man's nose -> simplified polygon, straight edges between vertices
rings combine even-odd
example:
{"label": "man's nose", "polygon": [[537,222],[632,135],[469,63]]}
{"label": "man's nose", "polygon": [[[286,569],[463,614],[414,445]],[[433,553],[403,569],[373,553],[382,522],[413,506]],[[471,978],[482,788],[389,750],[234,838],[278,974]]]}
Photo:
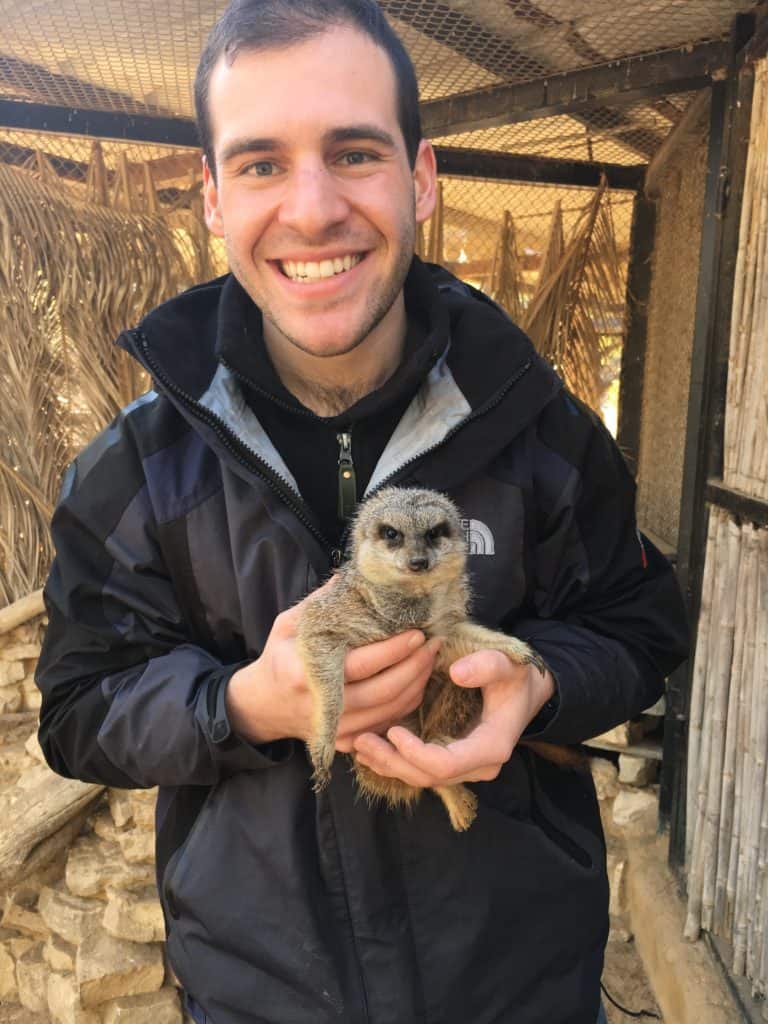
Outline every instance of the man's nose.
{"label": "man's nose", "polygon": [[349,211],[349,207],[338,182],[327,168],[314,166],[297,170],[287,184],[279,212],[280,222],[306,237],[317,237],[333,226],[345,220]]}

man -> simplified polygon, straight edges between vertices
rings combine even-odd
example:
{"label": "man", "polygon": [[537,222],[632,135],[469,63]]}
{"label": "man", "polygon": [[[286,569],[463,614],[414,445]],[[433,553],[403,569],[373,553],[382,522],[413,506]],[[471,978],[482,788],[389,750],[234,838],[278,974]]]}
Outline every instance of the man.
{"label": "man", "polygon": [[[233,274],[162,305],[120,342],[150,371],[157,389],[131,407],[80,456],[65,481],[53,528],[58,553],[46,591],[50,625],[40,668],[41,743],[54,770],[115,786],[158,786],[157,868],[171,958],[197,1020],[225,1024],[304,1022],[594,1024],[607,928],[607,890],[599,816],[590,776],[562,770],[516,746],[522,732],[556,742],[579,742],[652,705],[685,646],[679,596],[667,564],[635,531],[632,484],[613,443],[595,418],[569,397],[523,336],[495,307],[445,273],[412,259],[415,230],[435,206],[435,159],[419,131],[416,78],[403,48],[370,0],[239,0],[215,28],[197,71],[196,100],[203,147],[206,220],[225,242]],[[314,795],[304,746],[313,710],[294,641],[301,600],[324,581],[343,551],[345,523],[357,499],[386,482],[445,490],[464,510],[473,551],[474,617],[529,640],[551,670],[517,669],[495,651],[480,652],[452,666],[455,683],[483,688],[484,712],[474,732],[445,749],[424,745],[395,724],[418,705],[437,649],[416,630],[350,653],[344,708],[336,746],[379,771],[421,786],[468,780],[480,799],[478,818],[466,834],[453,833],[439,801],[427,793],[410,816],[358,801],[345,757],[337,756],[329,789]]]}

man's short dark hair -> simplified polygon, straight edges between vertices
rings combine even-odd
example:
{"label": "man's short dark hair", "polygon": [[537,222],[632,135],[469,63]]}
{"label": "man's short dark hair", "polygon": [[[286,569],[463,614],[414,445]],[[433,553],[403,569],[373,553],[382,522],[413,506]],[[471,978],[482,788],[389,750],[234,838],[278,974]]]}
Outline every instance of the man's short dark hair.
{"label": "man's short dark hair", "polygon": [[417,78],[410,56],[374,0],[233,0],[214,27],[202,53],[195,78],[194,93],[198,131],[202,148],[212,172],[215,176],[213,139],[208,101],[212,70],[222,56],[231,64],[240,51],[255,51],[288,46],[305,41],[335,26],[347,25],[356,28],[371,39],[387,53],[394,69],[396,82],[398,119],[403,136],[410,165],[414,166],[419,145],[422,138]]}

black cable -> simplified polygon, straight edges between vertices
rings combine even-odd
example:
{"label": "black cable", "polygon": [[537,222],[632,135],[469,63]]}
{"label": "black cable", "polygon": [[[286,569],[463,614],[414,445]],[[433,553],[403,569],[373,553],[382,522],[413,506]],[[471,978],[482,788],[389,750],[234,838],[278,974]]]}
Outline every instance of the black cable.
{"label": "black cable", "polygon": [[662,1016],[654,1011],[647,1010],[633,1011],[621,1005],[608,991],[604,984],[601,981],[601,988],[604,994],[613,1005],[627,1015],[634,1018],[646,1017],[655,1019],[662,1020]]}

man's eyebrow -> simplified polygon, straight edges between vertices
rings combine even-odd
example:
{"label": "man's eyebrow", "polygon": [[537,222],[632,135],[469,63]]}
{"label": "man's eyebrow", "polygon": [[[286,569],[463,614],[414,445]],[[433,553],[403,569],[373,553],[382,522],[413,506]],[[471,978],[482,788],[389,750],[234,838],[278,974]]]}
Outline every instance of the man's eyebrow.
{"label": "man's eyebrow", "polygon": [[255,137],[253,138],[246,138],[236,139],[226,145],[223,149],[221,156],[221,162],[225,163],[237,157],[246,153],[256,152],[273,151],[281,147],[278,139],[264,137],[264,138]]}
{"label": "man's eyebrow", "polygon": [[335,143],[362,140],[373,140],[391,148],[396,148],[395,138],[389,133],[375,125],[365,124],[358,124],[332,129],[325,134],[325,142]]}

